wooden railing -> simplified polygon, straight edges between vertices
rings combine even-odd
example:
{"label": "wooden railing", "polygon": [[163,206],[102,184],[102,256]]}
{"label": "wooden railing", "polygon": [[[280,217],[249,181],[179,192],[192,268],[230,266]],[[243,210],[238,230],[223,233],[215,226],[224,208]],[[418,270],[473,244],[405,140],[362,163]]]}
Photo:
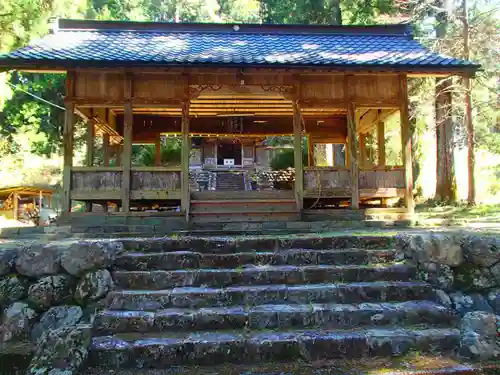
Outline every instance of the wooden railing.
{"label": "wooden railing", "polygon": [[181,195],[181,172],[180,167],[133,167],[131,171],[131,199],[180,199]]}
{"label": "wooden railing", "polygon": [[390,188],[404,188],[404,169],[401,167],[376,167],[372,168],[363,168],[359,173],[359,185],[360,189],[367,189]]}
{"label": "wooden railing", "polygon": [[71,172],[71,191],[70,193],[71,199],[78,200],[90,200],[94,199],[105,200],[119,200],[121,196],[120,196],[122,181],[122,167],[72,167]]}
{"label": "wooden railing", "polygon": [[[71,188],[70,195],[73,200],[121,200],[123,167],[73,167],[71,170]],[[131,176],[130,199],[136,200],[145,199],[180,199],[181,193],[181,172],[180,167],[131,167]]]}
{"label": "wooden railing", "polygon": [[377,167],[373,168],[365,168],[359,172],[359,185],[361,197],[367,198],[400,197],[404,195],[404,169],[401,167]]}
{"label": "wooden railing", "polygon": [[[350,170],[342,167],[306,167],[304,173],[304,196],[307,198],[319,196],[323,198],[332,197],[348,197],[351,195]],[[365,198],[380,197],[391,197],[402,196],[404,187],[404,171],[402,167],[376,167],[372,168],[365,168],[359,171],[359,187],[361,196]]]}
{"label": "wooden railing", "polygon": [[349,169],[338,167],[306,167],[304,171],[304,193],[305,197],[316,195],[320,194],[321,197],[344,197],[350,195],[350,173]]}

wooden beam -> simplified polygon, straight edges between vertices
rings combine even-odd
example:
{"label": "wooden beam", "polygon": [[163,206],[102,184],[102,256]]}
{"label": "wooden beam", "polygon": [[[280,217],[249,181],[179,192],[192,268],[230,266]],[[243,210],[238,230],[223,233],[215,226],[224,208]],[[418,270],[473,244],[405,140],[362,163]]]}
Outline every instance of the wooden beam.
{"label": "wooden beam", "polygon": [[71,188],[71,171],[73,160],[74,122],[74,113],[75,107],[73,102],[67,101],[65,104],[66,109],[65,116],[65,121],[63,131],[63,184],[62,207],[62,212],[67,213],[71,211],[71,198],[70,194]]}
{"label": "wooden beam", "polygon": [[294,156],[295,178],[295,195],[297,210],[298,213],[301,214],[303,207],[303,160],[302,143],[303,139],[302,134],[302,120],[298,100],[293,100],[293,113],[294,111],[293,120],[294,142]]}
{"label": "wooden beam", "polygon": [[412,142],[409,121],[409,105],[408,94],[407,79],[406,75],[400,75],[400,95],[399,95],[401,102],[400,109],[400,113],[402,149],[402,156],[404,169],[405,187],[405,191],[404,198],[406,207],[410,213],[414,213],[413,186],[412,155]]}
{"label": "wooden beam", "polygon": [[120,199],[121,195],[120,190],[103,190],[105,191],[96,190],[74,189],[72,192],[72,197],[76,200],[89,200],[102,202],[103,201],[115,201]]}
{"label": "wooden beam", "polygon": [[133,121],[133,108],[131,102],[127,102],[125,105],[124,122],[124,141],[122,159],[123,168],[122,177],[121,199],[122,203],[122,208],[123,212],[130,212],[130,196],[131,174],[132,141]]}
{"label": "wooden beam", "polygon": [[161,134],[157,134],[156,136],[155,143],[155,166],[159,166],[158,167],[162,165],[161,154]]}
{"label": "wooden beam", "polygon": [[350,95],[346,94],[349,93],[349,76],[346,74],[344,82],[344,89],[347,97],[347,129],[348,135],[349,157],[349,164],[351,180],[351,209],[359,209],[359,203],[360,199],[359,190],[359,175],[358,152],[358,139],[356,125],[356,109],[354,104],[351,99]]}
{"label": "wooden beam", "polygon": [[182,110],[182,149],[181,156],[182,178],[181,191],[182,189],[181,202],[181,207],[186,216],[186,220],[189,221],[190,209],[189,175],[189,160],[191,144],[190,145],[189,128],[189,124],[190,120],[189,115],[189,110],[190,104],[188,99],[183,103]]}
{"label": "wooden beam", "polygon": [[110,135],[106,133],[104,134],[103,135],[103,165],[105,166],[109,166],[110,158]]}

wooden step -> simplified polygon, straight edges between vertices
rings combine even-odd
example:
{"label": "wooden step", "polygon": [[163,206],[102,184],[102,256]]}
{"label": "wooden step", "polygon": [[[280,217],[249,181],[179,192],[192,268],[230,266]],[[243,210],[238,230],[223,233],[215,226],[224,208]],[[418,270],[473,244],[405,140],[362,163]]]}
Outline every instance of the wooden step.
{"label": "wooden step", "polygon": [[226,213],[231,214],[238,213],[247,214],[253,212],[271,212],[275,213],[284,212],[296,212],[296,204],[295,200],[265,199],[251,199],[249,200],[240,200],[236,201],[230,200],[195,200],[191,202],[191,211],[193,214],[204,213],[209,213],[213,214],[218,213]]}
{"label": "wooden step", "polygon": [[292,190],[269,190],[257,191],[251,190],[253,191],[214,191],[192,192],[191,197],[192,200],[237,200],[260,199],[294,199],[294,195]]}

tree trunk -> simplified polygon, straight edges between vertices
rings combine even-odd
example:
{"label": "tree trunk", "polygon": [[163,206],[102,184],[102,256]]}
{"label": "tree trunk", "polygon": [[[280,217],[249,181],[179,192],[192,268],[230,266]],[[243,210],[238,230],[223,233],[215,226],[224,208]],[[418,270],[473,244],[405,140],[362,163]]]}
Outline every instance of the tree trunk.
{"label": "tree trunk", "polygon": [[[465,126],[467,130],[468,165],[468,203],[470,206],[475,205],[475,179],[474,175],[475,165],[474,140],[474,131],[472,117],[472,106],[471,85],[471,81],[470,77],[464,77],[465,99],[465,110],[464,114]],[[463,0],[463,23],[464,57],[465,61],[470,59],[469,39],[468,3],[467,0]]]}
{"label": "tree trunk", "polygon": [[333,8],[334,6],[333,13],[335,20],[335,24],[338,25],[342,25],[342,13],[340,5],[340,0],[334,0],[333,3]]}
{"label": "tree trunk", "polygon": [[418,181],[420,173],[420,166],[419,159],[421,155],[419,139],[418,140],[417,121],[417,104],[413,99],[409,104],[409,112],[410,116],[409,121],[409,128],[410,136],[412,140],[412,166],[413,178],[414,182]]}
{"label": "tree trunk", "polygon": [[[436,116],[436,155],[437,159],[436,168],[436,191],[435,198],[441,201],[452,203],[457,200],[456,191],[456,181],[454,163],[454,127],[452,115],[452,79],[448,78],[444,79],[440,78],[436,78],[435,108]],[[436,34],[437,38],[445,38],[447,34],[448,24],[448,14],[451,4],[451,0],[441,0],[438,7],[443,8],[436,16]]]}

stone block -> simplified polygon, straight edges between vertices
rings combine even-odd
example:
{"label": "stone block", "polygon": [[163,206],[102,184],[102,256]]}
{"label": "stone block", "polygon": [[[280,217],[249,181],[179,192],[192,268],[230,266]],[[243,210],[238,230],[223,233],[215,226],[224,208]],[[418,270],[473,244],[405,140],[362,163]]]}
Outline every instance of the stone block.
{"label": "stone block", "polygon": [[83,318],[83,310],[78,306],[57,306],[51,308],[43,314],[39,322],[34,327],[31,333],[31,339],[36,342],[43,334],[50,330],[54,330],[63,327],[67,327],[74,326],[81,322]]}
{"label": "stone block", "polygon": [[86,303],[89,301],[96,301],[106,296],[110,290],[112,290],[114,286],[113,280],[109,271],[105,269],[87,272],[79,281],[76,286],[74,295],[75,299],[81,303]]}
{"label": "stone block", "polygon": [[61,264],[61,253],[65,246],[60,247],[56,245],[48,244],[32,244],[20,249],[16,262],[16,270],[22,275],[35,278],[39,278],[48,275],[55,275],[60,272]]}
{"label": "stone block", "polygon": [[0,308],[4,307],[20,300],[24,298],[27,294],[27,282],[19,277],[15,276],[7,276],[0,279]]}
{"label": "stone block", "polygon": [[466,236],[462,241],[462,248],[466,259],[475,264],[485,267],[489,267],[500,261],[500,244],[498,238],[494,236],[484,236],[474,235],[472,236]]}
{"label": "stone block", "polygon": [[83,365],[87,359],[91,342],[91,327],[88,325],[78,325],[74,326],[67,326],[45,332],[39,339],[37,344],[37,348],[29,367],[28,374],[37,374],[39,371],[55,369],[66,370],[77,372]]}
{"label": "stone block", "polygon": [[500,353],[496,345],[497,328],[496,323],[496,316],[493,314],[481,311],[474,311],[472,312],[468,312],[462,319],[460,327],[461,334],[460,347],[460,354],[469,358],[475,358],[483,360],[487,360],[500,355]]}
{"label": "stone block", "polygon": [[107,268],[114,264],[116,258],[123,250],[123,245],[121,241],[111,241],[100,240],[96,241],[81,241],[74,243],[66,250],[61,255],[61,265],[71,275],[79,276],[86,272],[86,271],[98,269]]}
{"label": "stone block", "polygon": [[16,260],[18,255],[18,250],[15,248],[0,248],[0,277],[8,274],[12,272]]}
{"label": "stone block", "polygon": [[72,298],[73,290],[72,292],[73,282],[72,278],[66,275],[57,275],[55,276],[48,276],[40,279],[29,287],[28,292],[28,300],[39,310],[46,310],[54,305],[60,304]]}
{"label": "stone block", "polygon": [[28,304],[20,302],[15,302],[3,311],[0,329],[0,344],[20,340],[28,339],[31,329],[37,318],[37,314],[34,309],[30,308]]}

